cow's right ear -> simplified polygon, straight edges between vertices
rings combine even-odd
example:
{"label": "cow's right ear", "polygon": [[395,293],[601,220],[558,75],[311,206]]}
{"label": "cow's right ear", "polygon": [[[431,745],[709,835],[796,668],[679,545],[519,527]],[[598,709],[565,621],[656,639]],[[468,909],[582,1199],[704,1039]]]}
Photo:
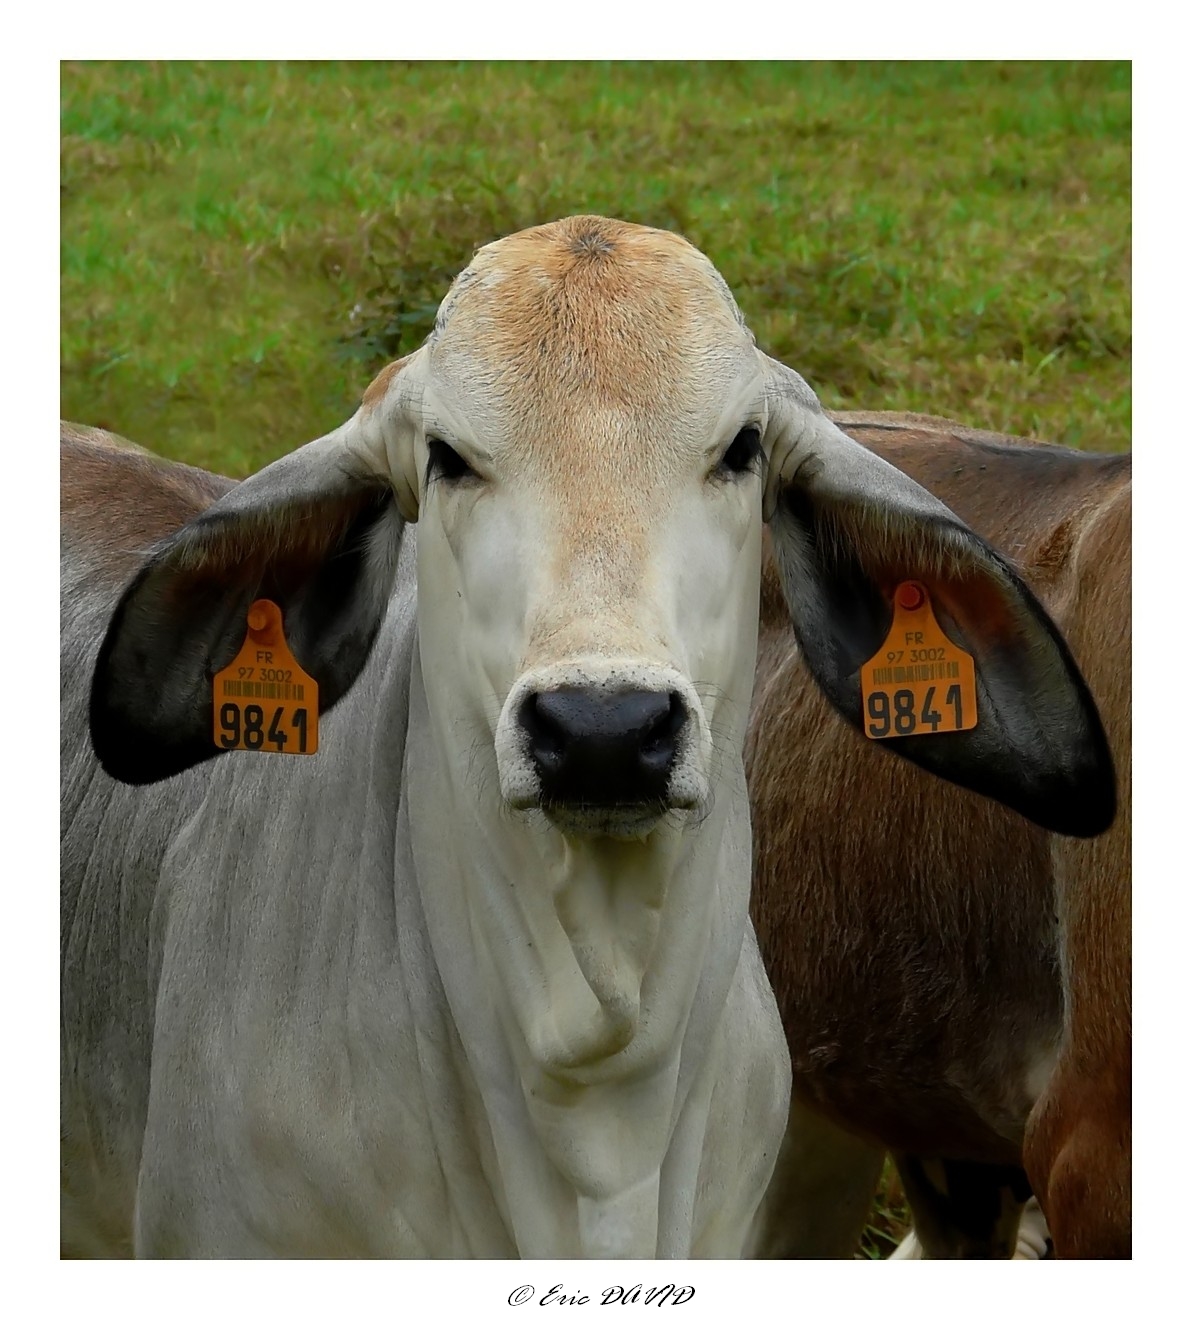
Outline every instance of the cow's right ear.
{"label": "cow's right ear", "polygon": [[258,598],[270,598],[281,607],[286,639],[296,660],[318,683],[320,713],[332,707],[358,679],[383,619],[391,593],[404,524],[417,515],[416,486],[412,480],[414,420],[393,377],[405,363],[395,363],[374,382],[355,417],[334,432],[294,451],[245,480],[153,551],[117,605],[97,658],[90,699],[90,736],[99,761],[111,776],[133,785],[159,781],[221,753],[213,738],[213,676],[232,661],[245,639],[248,608]]}
{"label": "cow's right ear", "polygon": [[893,622],[893,600],[899,584],[909,580],[925,584],[939,623],[950,639],[974,658],[978,718],[976,728],[883,740],[880,745],[947,779],[1001,801],[1047,829],[1087,837],[1108,828],[1115,813],[1114,768],[1097,708],[1061,634],[1012,566],[920,485],[846,436],[825,415],[805,382],[787,367],[772,361],[768,394],[766,515],[770,520],[784,594],[803,656],[821,688],[848,722],[862,729],[861,669],[882,647]]}

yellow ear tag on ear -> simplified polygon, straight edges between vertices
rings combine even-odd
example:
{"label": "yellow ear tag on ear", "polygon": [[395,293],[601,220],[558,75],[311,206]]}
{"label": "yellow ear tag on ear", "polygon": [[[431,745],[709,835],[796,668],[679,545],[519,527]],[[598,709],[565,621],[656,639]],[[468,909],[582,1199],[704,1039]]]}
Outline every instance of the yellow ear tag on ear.
{"label": "yellow ear tag on ear", "polygon": [[864,732],[871,740],[972,729],[978,723],[974,658],[944,635],[935,617],[926,588],[917,581],[902,582],[895,591],[893,623],[882,647],[861,669]]}
{"label": "yellow ear tag on ear", "polygon": [[222,749],[311,755],[318,751],[318,686],[298,665],[285,641],[281,609],[275,602],[261,598],[252,604],[247,615],[247,634],[239,653],[229,666],[216,673],[213,680],[215,744]]}

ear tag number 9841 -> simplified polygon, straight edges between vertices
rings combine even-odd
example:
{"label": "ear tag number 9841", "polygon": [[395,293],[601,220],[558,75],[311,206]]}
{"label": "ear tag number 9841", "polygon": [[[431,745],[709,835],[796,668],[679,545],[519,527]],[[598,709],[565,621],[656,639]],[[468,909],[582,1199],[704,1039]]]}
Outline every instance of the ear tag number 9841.
{"label": "ear tag number 9841", "polygon": [[275,602],[259,598],[248,610],[246,640],[231,664],[213,676],[214,742],[221,749],[308,755],[318,751],[318,686],[297,664],[284,638],[281,610]]}
{"label": "ear tag number 9841", "polygon": [[978,723],[974,658],[945,636],[936,619],[926,589],[920,582],[902,582],[895,591],[893,623],[882,647],[861,669],[864,732],[871,740],[972,729]]}

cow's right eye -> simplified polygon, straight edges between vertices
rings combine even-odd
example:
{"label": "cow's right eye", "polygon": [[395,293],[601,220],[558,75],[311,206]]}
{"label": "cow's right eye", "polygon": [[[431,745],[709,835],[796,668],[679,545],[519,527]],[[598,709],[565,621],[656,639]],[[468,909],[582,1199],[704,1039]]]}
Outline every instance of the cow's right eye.
{"label": "cow's right eye", "polygon": [[754,425],[748,425],[740,430],[726,450],[712,473],[712,477],[721,480],[731,480],[747,472],[756,470],[762,454],[760,429]]}
{"label": "cow's right eye", "polygon": [[473,477],[477,475],[464,459],[450,445],[439,439],[429,439],[428,447],[427,483],[440,479],[450,482],[457,482],[469,476]]}

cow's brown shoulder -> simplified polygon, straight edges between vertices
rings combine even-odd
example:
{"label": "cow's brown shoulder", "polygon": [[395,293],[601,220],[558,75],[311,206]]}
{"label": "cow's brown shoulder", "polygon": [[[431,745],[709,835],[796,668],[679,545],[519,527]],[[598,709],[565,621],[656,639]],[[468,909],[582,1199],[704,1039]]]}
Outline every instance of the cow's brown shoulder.
{"label": "cow's brown shoulder", "polygon": [[114,566],[126,564],[128,554],[144,551],[191,520],[236,484],[233,480],[204,470],[165,460],[113,433],[62,422],[60,486],[62,534],[73,545]]}

